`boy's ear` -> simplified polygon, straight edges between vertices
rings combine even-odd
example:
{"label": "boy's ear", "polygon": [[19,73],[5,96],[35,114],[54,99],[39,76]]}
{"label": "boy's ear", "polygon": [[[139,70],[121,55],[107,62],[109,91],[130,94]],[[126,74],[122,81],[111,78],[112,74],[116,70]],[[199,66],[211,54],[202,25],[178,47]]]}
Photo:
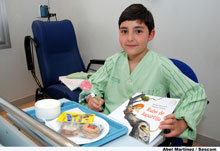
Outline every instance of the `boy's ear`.
{"label": "boy's ear", "polygon": [[153,28],[148,38],[149,41],[153,40],[153,39],[155,35],[155,30]]}

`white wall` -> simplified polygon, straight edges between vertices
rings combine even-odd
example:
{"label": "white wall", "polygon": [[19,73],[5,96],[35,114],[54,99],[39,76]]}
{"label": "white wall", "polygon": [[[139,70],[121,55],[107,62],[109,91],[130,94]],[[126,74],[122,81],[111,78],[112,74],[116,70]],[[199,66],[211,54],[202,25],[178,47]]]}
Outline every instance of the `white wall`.
{"label": "white wall", "polygon": [[8,19],[9,28],[11,43],[11,48],[7,49],[0,49],[0,97],[4,98],[10,102],[29,96],[33,95],[36,88],[36,85],[32,77],[30,72],[28,72],[24,50],[24,37],[28,35],[32,35],[31,24],[33,20],[37,19],[39,12],[39,4],[45,4],[46,0],[18,0],[20,1],[14,0],[6,0],[6,7]]}
{"label": "white wall", "polygon": [[186,62],[194,69],[198,76],[199,80],[204,86],[206,90],[208,98],[211,102],[208,106],[205,115],[198,128],[198,133],[200,134],[220,141],[220,132],[218,129],[220,122],[219,113],[220,99],[219,87],[220,83],[218,78],[220,74],[219,62],[220,52],[219,54],[220,46],[219,44],[220,40],[220,8],[219,10],[220,1],[216,0],[171,0],[167,1],[163,0],[89,0],[67,0],[63,1],[56,1],[56,7],[59,20],[67,18],[72,20],[76,30],[78,41],[80,51],[84,61],[87,65],[89,59],[96,58],[104,59],[109,56],[121,50],[118,40],[118,24],[117,24],[119,16],[126,7],[132,3],[137,3],[141,2],[151,10],[155,19],[156,31],[156,37],[151,43],[150,48],[168,57],[177,58]]}
{"label": "white wall", "polygon": [[[126,7],[132,3],[141,2],[151,10],[155,18],[156,30],[156,38],[151,42],[150,47],[154,50],[168,57],[172,57],[180,59],[186,62],[194,69],[198,76],[200,82],[204,85],[208,97],[211,102],[208,106],[204,117],[198,128],[198,133],[215,139],[220,141],[220,132],[217,127],[220,125],[219,110],[220,102],[217,100],[220,98],[219,87],[220,84],[218,79],[220,72],[218,59],[220,55],[219,51],[220,33],[220,9],[217,8],[220,6],[220,1],[216,0],[171,0],[167,1],[163,0],[75,0],[51,0],[51,10],[56,11],[59,20],[67,18],[71,20],[74,24],[78,40],[79,49],[86,65],[90,59],[94,58],[103,59],[121,50],[118,40],[118,18],[120,14]],[[45,4],[46,0],[6,0],[6,5],[7,9],[12,48],[0,50],[0,96],[11,102],[11,101],[28,96],[33,95],[36,87],[36,85],[31,75],[27,70],[24,49],[24,36],[32,34],[31,29],[31,24],[33,20],[37,19],[40,4]]]}

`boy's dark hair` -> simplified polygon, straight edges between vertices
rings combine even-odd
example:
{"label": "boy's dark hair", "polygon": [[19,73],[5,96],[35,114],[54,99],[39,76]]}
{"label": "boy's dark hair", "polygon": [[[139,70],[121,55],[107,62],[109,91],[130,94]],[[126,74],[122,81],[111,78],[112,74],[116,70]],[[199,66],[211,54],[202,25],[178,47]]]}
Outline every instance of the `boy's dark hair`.
{"label": "boy's dark hair", "polygon": [[129,6],[122,12],[122,13],[119,19],[118,24],[120,28],[121,23],[128,20],[128,21],[133,20],[131,21],[136,20],[140,20],[140,21],[145,23],[145,24],[148,28],[148,29],[151,34],[152,29],[154,29],[154,21],[153,17],[151,13],[146,7],[141,4],[133,4]]}

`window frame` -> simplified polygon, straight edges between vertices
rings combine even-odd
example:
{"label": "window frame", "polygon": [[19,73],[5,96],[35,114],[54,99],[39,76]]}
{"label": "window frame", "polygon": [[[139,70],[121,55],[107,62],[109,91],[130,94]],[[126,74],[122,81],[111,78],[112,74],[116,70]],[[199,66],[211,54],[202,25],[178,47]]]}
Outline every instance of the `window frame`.
{"label": "window frame", "polygon": [[5,0],[0,0],[0,49],[11,48],[11,44],[9,32],[8,20],[7,18],[6,5]]}

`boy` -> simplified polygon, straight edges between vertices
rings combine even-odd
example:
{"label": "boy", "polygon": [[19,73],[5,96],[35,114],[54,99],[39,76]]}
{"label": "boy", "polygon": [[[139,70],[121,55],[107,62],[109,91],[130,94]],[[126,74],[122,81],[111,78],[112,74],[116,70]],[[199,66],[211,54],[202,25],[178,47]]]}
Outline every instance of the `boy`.
{"label": "boy", "polygon": [[[166,137],[173,137],[178,136],[194,140],[196,136],[196,127],[201,119],[206,105],[206,95],[202,86],[194,82],[181,73],[177,67],[168,59],[148,49],[146,44],[153,39],[155,35],[153,15],[141,4],[133,4],[123,11],[119,19],[119,23],[120,43],[123,51],[108,58],[103,66],[95,73],[89,79],[93,85],[92,90],[98,97],[98,101],[90,96],[86,101],[81,103],[88,105],[89,108],[95,111],[102,111],[101,105],[105,103],[104,113],[108,114],[112,112],[131,96],[138,92],[142,92],[146,94],[164,97],[169,93],[171,98],[180,98],[181,101],[173,114],[167,115],[161,123],[159,128],[164,129],[169,129],[170,133],[163,135]],[[82,92],[81,95],[86,92]],[[105,99],[101,99],[102,96]]]}

